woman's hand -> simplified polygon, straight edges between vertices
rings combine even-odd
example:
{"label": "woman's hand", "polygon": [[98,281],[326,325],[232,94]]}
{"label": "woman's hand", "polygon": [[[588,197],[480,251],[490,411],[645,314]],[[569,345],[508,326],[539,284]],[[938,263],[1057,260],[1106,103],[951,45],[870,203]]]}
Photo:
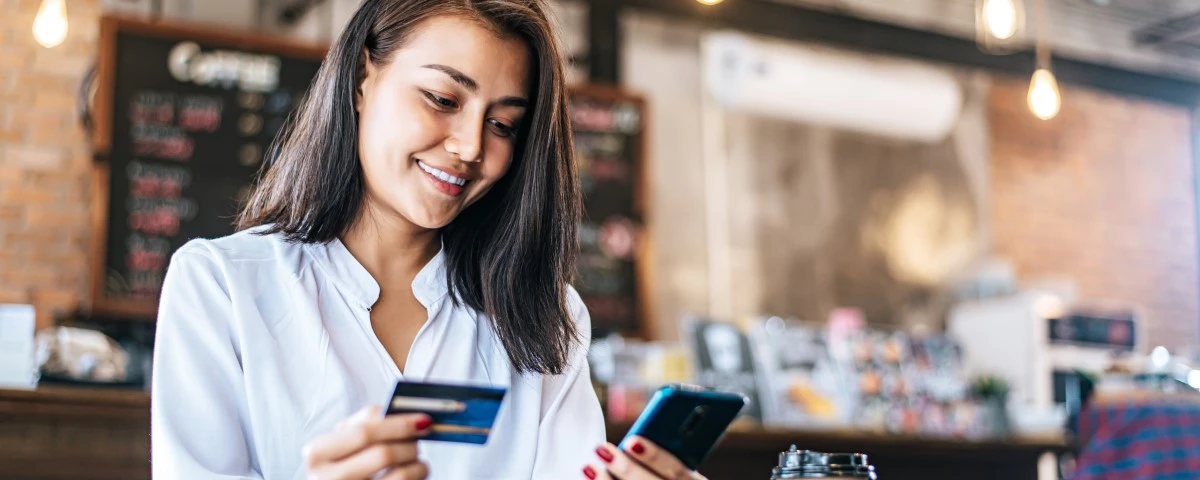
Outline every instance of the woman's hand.
{"label": "woman's hand", "polygon": [[628,451],[622,450],[611,444],[602,445],[595,450],[599,461],[584,467],[583,475],[590,480],[706,480],[704,476],[687,468],[670,453],[641,437],[633,437],[628,444]]}
{"label": "woman's hand", "polygon": [[416,441],[427,434],[432,422],[427,415],[414,414],[382,416],[378,407],[367,407],[338,424],[333,431],[314,439],[305,446],[303,454],[309,480],[357,480],[372,479],[401,480],[418,480],[427,478],[429,471],[427,465],[419,461]]}

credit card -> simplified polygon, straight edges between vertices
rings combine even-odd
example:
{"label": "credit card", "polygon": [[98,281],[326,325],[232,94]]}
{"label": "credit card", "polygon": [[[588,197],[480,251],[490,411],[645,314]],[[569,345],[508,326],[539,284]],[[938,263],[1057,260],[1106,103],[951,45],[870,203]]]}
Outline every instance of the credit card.
{"label": "credit card", "polygon": [[507,390],[503,388],[398,381],[385,409],[385,414],[420,413],[429,415],[433,421],[430,433],[422,440],[430,440],[484,445],[490,434]]}

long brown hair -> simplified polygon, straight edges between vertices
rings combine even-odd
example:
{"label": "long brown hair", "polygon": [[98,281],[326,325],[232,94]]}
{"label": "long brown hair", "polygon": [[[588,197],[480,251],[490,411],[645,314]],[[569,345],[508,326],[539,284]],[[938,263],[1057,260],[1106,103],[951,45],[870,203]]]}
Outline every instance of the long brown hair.
{"label": "long brown hair", "polygon": [[331,241],[348,231],[364,204],[365,184],[358,154],[358,119],[354,107],[355,92],[364,68],[362,52],[365,48],[372,63],[384,66],[407,41],[421,22],[437,16],[454,15],[477,20],[502,34],[522,39],[532,53],[534,81],[530,112],[522,126],[511,168],[482,199],[466,209],[441,231],[448,283],[453,298],[489,316],[513,366],[518,372],[562,373],[579,335],[566,304],[567,285],[574,270],[580,205],[565,92],[565,81],[559,49],[549,26],[542,0],[365,0],[328,53],[305,99],[284,125],[269,152],[259,183],[236,221],[239,229],[265,225],[263,234],[282,233],[288,240],[310,243]]}

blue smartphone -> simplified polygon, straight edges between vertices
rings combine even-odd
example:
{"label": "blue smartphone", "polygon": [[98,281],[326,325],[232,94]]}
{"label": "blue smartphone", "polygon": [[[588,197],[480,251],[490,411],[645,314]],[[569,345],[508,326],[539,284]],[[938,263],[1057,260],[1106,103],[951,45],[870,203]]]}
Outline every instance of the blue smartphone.
{"label": "blue smartphone", "polygon": [[690,469],[695,470],[706,458],[747,402],[745,397],[738,394],[719,392],[688,385],[669,385],[661,388],[656,392],[624,438],[620,446],[624,449],[632,436],[637,435],[649,440],[672,454]]}

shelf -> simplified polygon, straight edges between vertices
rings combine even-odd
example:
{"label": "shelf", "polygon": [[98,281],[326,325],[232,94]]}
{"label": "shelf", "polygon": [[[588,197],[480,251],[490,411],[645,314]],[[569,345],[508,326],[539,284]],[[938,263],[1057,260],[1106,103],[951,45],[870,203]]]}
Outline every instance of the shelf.
{"label": "shelf", "polygon": [[104,421],[148,420],[150,400],[149,394],[141,390],[70,387],[59,387],[40,387],[34,390],[0,389],[0,416],[53,416],[58,418]]}
{"label": "shelf", "polygon": [[[977,455],[1039,455],[1044,452],[1066,452],[1073,448],[1063,436],[1020,436],[1004,439],[971,440],[967,439],[903,435],[844,429],[815,430],[777,429],[754,427],[730,428],[717,448],[727,452],[760,452],[764,451],[783,452],[793,443],[799,448],[821,451],[879,453],[931,456],[944,455],[968,456]],[[609,440],[616,444],[630,427],[630,423],[610,423],[607,427]]]}

